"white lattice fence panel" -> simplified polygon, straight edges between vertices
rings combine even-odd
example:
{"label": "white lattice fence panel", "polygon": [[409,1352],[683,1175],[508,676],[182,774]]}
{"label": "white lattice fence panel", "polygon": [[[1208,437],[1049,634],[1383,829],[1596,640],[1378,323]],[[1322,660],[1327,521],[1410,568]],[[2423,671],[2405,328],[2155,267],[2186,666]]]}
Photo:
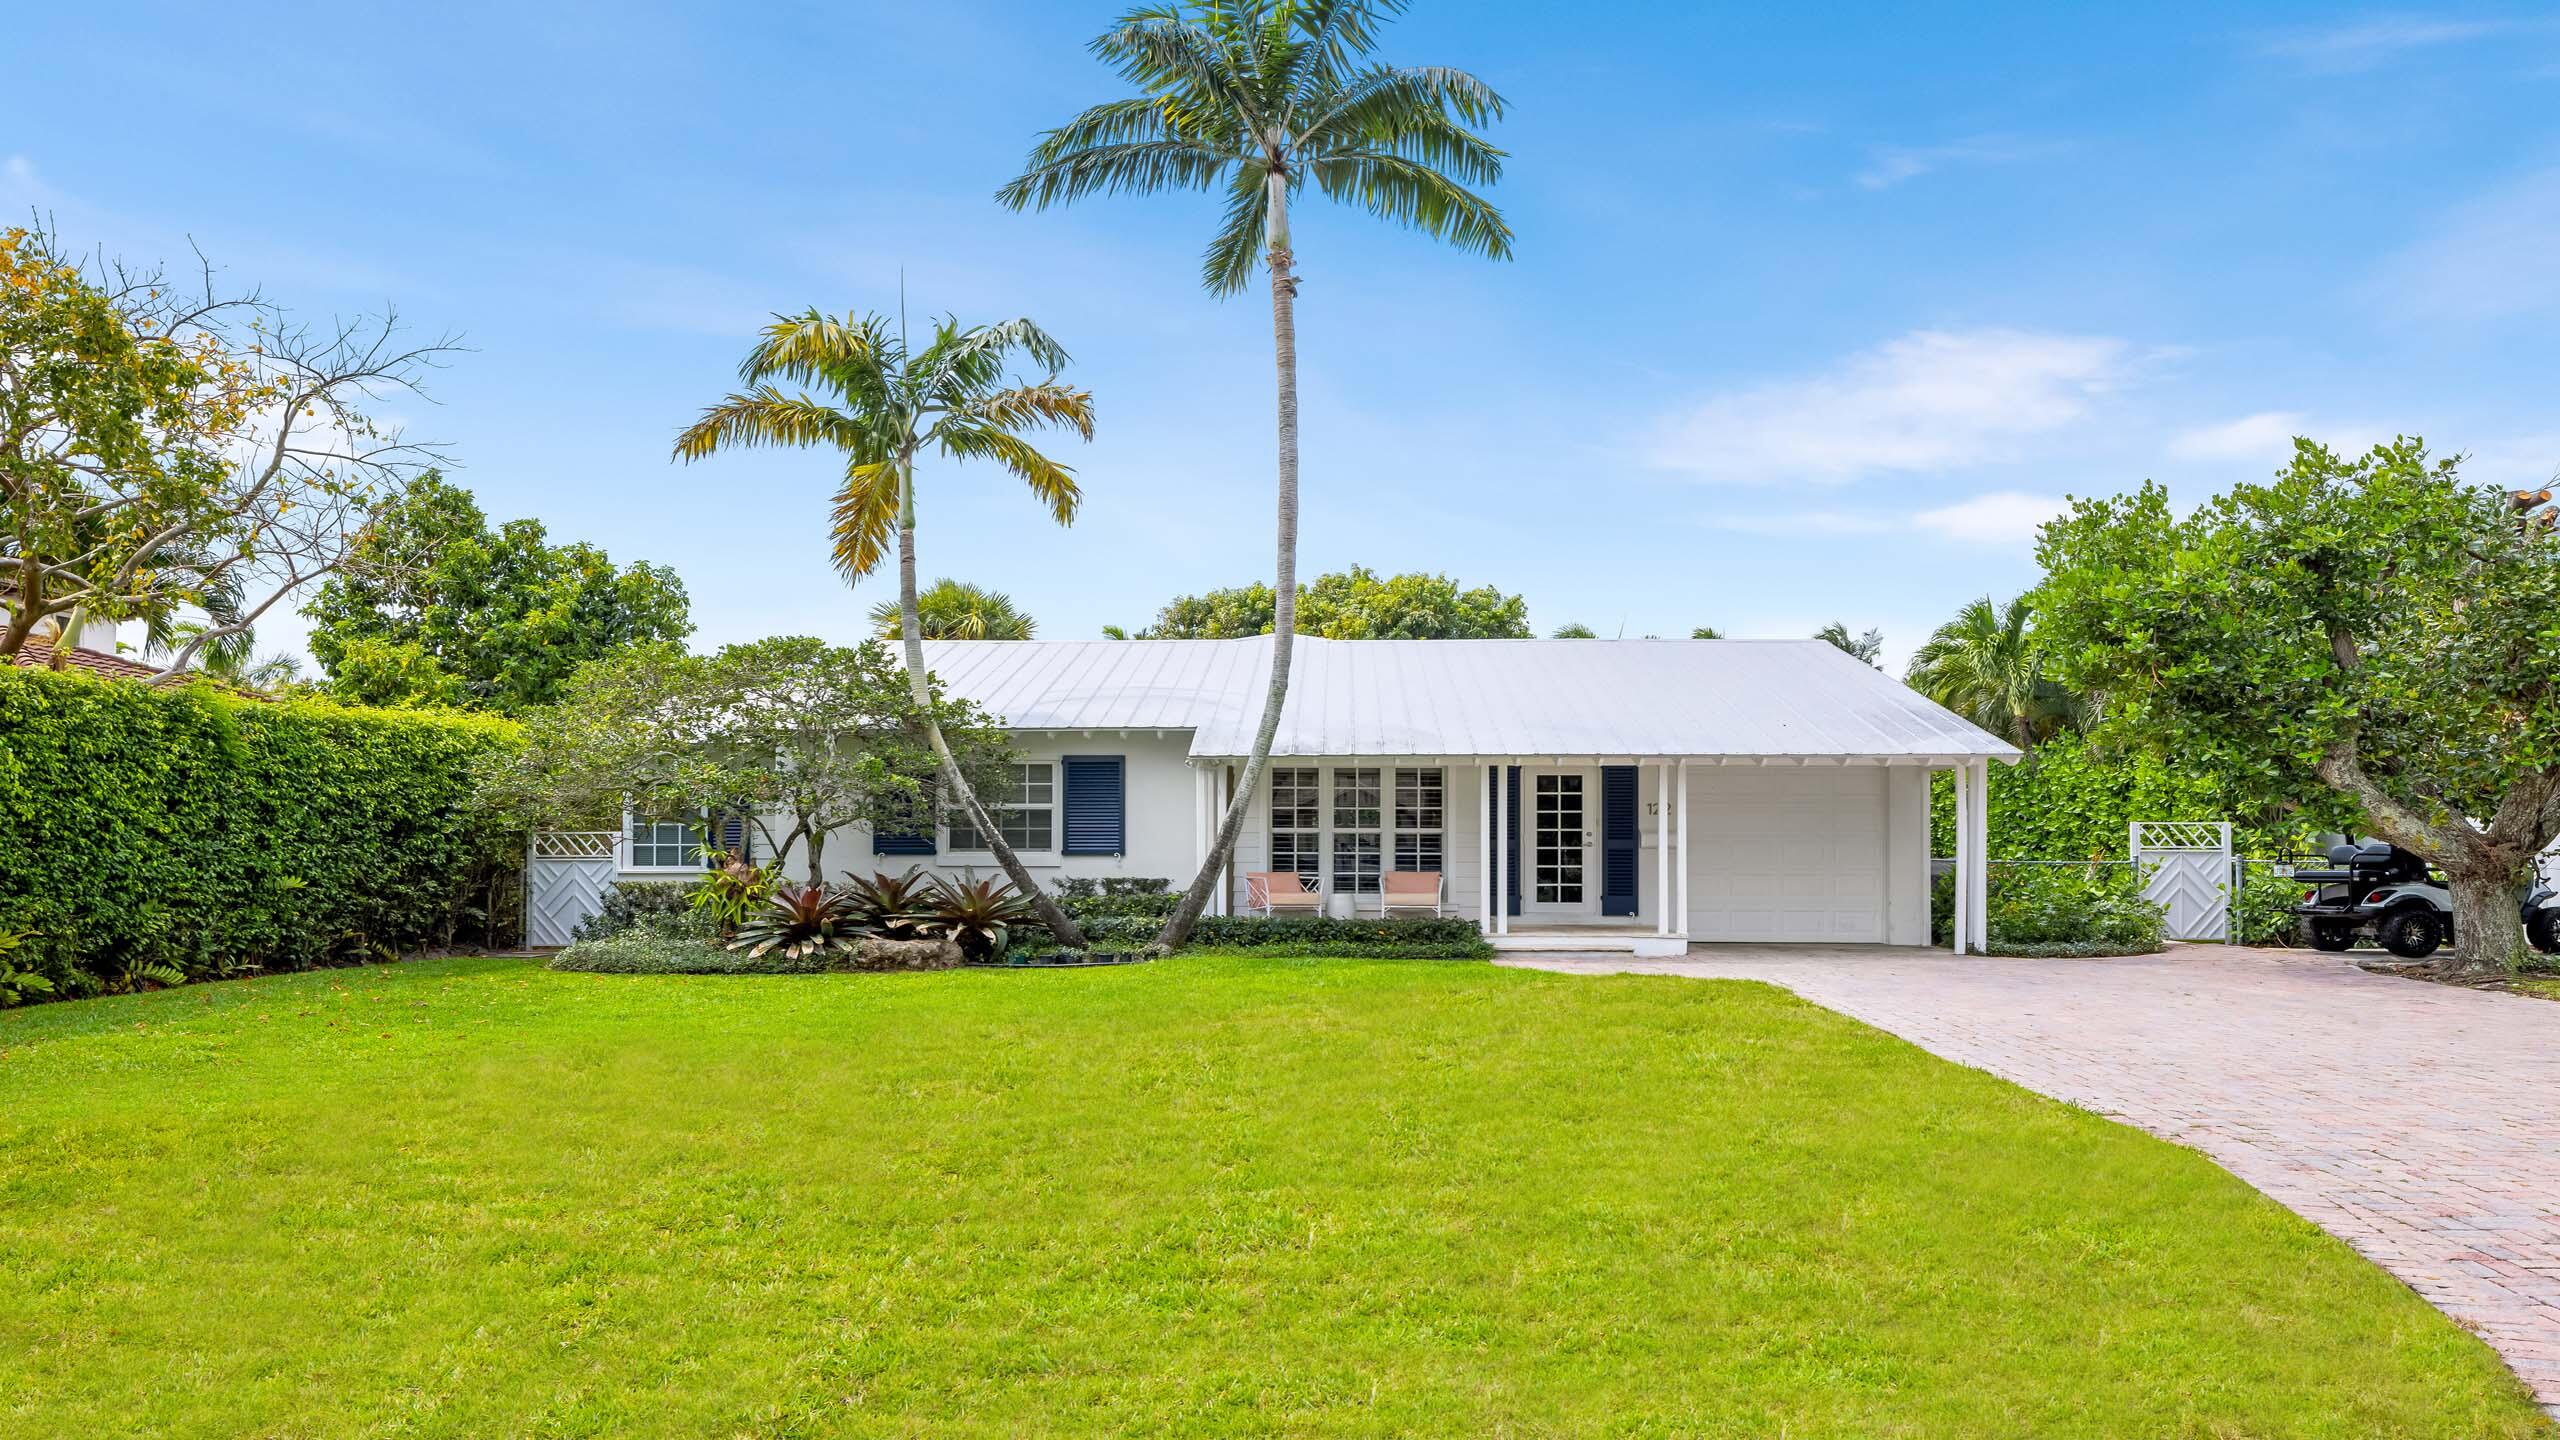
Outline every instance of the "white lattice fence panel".
{"label": "white lattice fence panel", "polygon": [[527,866],[526,943],[537,948],[568,945],[578,924],[601,909],[604,895],[617,873],[618,834],[612,832],[536,832]]}
{"label": "white lattice fence panel", "polygon": [[2130,845],[2132,858],[2144,876],[2144,896],[2164,908],[2169,939],[2227,941],[2230,937],[2231,827],[2227,822],[2188,822],[2136,822],[2131,826]]}

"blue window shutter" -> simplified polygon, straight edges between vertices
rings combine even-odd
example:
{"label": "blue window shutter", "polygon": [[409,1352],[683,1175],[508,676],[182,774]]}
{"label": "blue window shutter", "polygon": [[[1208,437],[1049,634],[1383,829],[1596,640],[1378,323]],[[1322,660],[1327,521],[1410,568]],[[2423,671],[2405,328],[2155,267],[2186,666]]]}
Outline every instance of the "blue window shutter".
{"label": "blue window shutter", "polygon": [[1638,861],[1639,835],[1637,766],[1604,766],[1601,770],[1602,811],[1601,828],[1602,854],[1602,879],[1601,910],[1604,915],[1632,916],[1638,913]]}
{"label": "blue window shutter", "polygon": [[724,815],[719,819],[717,847],[743,859],[751,859],[748,853],[748,836],[744,817],[737,815]]}
{"label": "blue window shutter", "polygon": [[897,822],[882,819],[872,826],[872,852],[876,855],[903,856],[931,856],[937,854],[936,829],[932,819],[937,809],[934,792],[929,787],[925,802],[918,806],[920,825],[910,820],[903,829]]}
{"label": "blue window shutter", "polygon": [[1062,757],[1063,853],[1069,855],[1121,855],[1126,853],[1124,757],[1116,756]]}

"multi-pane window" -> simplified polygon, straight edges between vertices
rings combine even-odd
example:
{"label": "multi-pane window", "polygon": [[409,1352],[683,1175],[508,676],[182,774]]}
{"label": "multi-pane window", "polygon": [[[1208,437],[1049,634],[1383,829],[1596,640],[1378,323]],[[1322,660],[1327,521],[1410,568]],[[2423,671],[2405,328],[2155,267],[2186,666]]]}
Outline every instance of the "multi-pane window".
{"label": "multi-pane window", "polygon": [[633,868],[670,868],[700,866],[703,837],[700,825],[690,820],[653,820],[635,816],[630,822],[629,865]]}
{"label": "multi-pane window", "polygon": [[1394,869],[1401,873],[1443,871],[1445,811],[1444,771],[1439,768],[1405,768],[1395,770],[1394,811]]}
{"label": "multi-pane window", "polygon": [[[1011,786],[1002,793],[980,796],[1008,844],[1017,850],[1046,851],[1054,849],[1055,819],[1055,775],[1053,765],[1044,761],[1013,764]],[[949,847],[955,851],[985,851],[992,848],[964,813],[956,809],[948,815]]]}
{"label": "multi-pane window", "polygon": [[1270,772],[1271,840],[1271,867],[1274,872],[1295,873],[1314,883],[1320,873],[1321,773],[1314,767],[1277,767]]}
{"label": "multi-pane window", "polygon": [[1380,769],[1346,767],[1334,769],[1332,799],[1333,863],[1332,888],[1338,893],[1375,894],[1380,892],[1384,812]]}

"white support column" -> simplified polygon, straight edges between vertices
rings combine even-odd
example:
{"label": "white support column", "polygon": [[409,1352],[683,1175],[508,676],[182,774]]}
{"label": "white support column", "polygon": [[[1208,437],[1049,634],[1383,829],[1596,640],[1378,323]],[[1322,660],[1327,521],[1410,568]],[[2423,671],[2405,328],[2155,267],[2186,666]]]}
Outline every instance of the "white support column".
{"label": "white support column", "polygon": [[1479,762],[1475,789],[1478,843],[1478,915],[1481,932],[1489,936],[1495,931],[1494,896],[1496,892],[1493,868],[1494,845],[1493,792],[1497,770],[1490,762]]}
{"label": "white support column", "polygon": [[1194,783],[1193,790],[1194,852],[1192,867],[1195,874],[1205,867],[1210,854],[1213,822],[1209,818],[1210,797],[1212,793],[1209,768],[1195,761],[1193,765]]}
{"label": "white support column", "polygon": [[[1207,848],[1213,848],[1218,827],[1223,818],[1226,802],[1227,768],[1222,761],[1207,768],[1206,810],[1203,822]],[[1209,913],[1222,916],[1231,912],[1233,900],[1232,891],[1233,856],[1231,851],[1222,867],[1209,907]]]}
{"label": "white support column", "polygon": [[1667,937],[1673,934],[1670,830],[1673,810],[1670,791],[1671,765],[1666,762],[1656,766],[1655,832],[1657,859],[1657,874],[1655,888],[1657,919],[1656,934]]}
{"label": "white support column", "polygon": [[1988,954],[1987,894],[1988,890],[1988,779],[1990,759],[1975,760],[1971,770],[1973,799],[1970,808],[1973,820],[1972,881],[1972,912],[1969,930],[1980,952]]}
{"label": "white support column", "polygon": [[1676,851],[1674,857],[1674,893],[1676,923],[1672,933],[1685,940],[1689,934],[1689,808],[1687,771],[1688,765],[1685,759],[1677,763],[1675,777]]}
{"label": "white support column", "polygon": [[1953,772],[1953,803],[1954,809],[1953,842],[1955,872],[1953,889],[1951,948],[1957,956],[1969,953],[1970,884],[1973,865],[1971,845],[1971,793],[1968,768],[1960,763]]}
{"label": "white support column", "polygon": [[1507,895],[1509,887],[1508,848],[1504,842],[1508,829],[1508,763],[1498,762],[1494,784],[1494,897],[1495,935],[1509,934]]}

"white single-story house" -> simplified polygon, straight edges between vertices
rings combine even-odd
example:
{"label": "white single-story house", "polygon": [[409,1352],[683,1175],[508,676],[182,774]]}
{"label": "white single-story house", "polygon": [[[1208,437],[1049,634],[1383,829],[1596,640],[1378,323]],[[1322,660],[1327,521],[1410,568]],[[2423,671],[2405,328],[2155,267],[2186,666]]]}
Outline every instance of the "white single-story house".
{"label": "white single-story house", "polygon": [[[2017,760],[2019,750],[1822,641],[1551,640],[1345,641],[1300,637],[1273,757],[1213,908],[1242,914],[1255,872],[1295,874],[1339,917],[1379,914],[1386,873],[1437,873],[1444,913],[1473,919],[1499,946],[1677,953],[1697,941],[1929,944],[1929,774],[1958,775],[1959,948],[1977,948],[1982,929],[1983,796],[1988,764]],[[1268,684],[1268,637],[1232,640],[929,642],[928,662],[946,690],[1001,717],[1022,757],[1012,793],[987,797],[1028,866],[1044,877],[1162,877],[1180,887],[1195,873],[1248,754]],[[969,826],[946,819],[930,834],[837,836],[825,852],[832,872],[909,868],[990,874],[993,858]],[[635,820],[620,839],[617,867],[624,878],[686,873],[702,837],[690,825]]]}

